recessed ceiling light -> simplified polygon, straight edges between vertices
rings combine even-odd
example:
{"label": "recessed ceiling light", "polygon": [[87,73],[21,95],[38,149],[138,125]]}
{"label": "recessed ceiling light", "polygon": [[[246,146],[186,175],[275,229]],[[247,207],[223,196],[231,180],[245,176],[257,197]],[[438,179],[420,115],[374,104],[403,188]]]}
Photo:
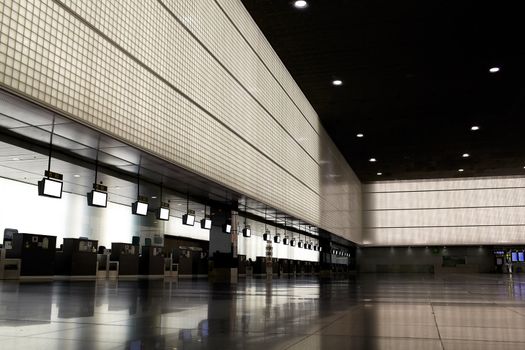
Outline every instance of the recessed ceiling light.
{"label": "recessed ceiling light", "polygon": [[480,129],[480,127],[475,125],[471,127],[472,132],[473,131],[476,131]]}
{"label": "recessed ceiling light", "polygon": [[307,1],[303,0],[298,0],[294,2],[294,7],[301,9],[306,8],[308,5]]}
{"label": "recessed ceiling light", "polygon": [[121,188],[118,186],[116,186],[115,189],[118,190]]}
{"label": "recessed ceiling light", "polygon": [[13,161],[17,161],[21,159],[17,157],[13,157],[12,159]]}
{"label": "recessed ceiling light", "polygon": [[498,67],[491,67],[489,70],[490,73],[496,73],[500,71],[500,68]]}
{"label": "recessed ceiling light", "polygon": [[78,174],[74,174],[73,177],[78,178],[81,176]]}
{"label": "recessed ceiling light", "polygon": [[152,199],[156,199],[158,197],[156,196],[151,196]]}
{"label": "recessed ceiling light", "polygon": [[463,159],[464,158],[468,158],[470,155],[467,153],[463,153],[465,154],[462,154]]}
{"label": "recessed ceiling light", "polygon": [[356,137],[360,138],[364,137],[364,134],[363,133],[359,133],[355,135],[357,136]]}
{"label": "recessed ceiling light", "polygon": [[377,175],[380,176],[382,175],[382,172],[377,172]]}
{"label": "recessed ceiling light", "polygon": [[343,85],[343,84],[342,80],[336,79],[337,80],[333,80],[332,83],[335,86],[339,86]]}
{"label": "recessed ceiling light", "polygon": [[376,162],[376,158],[370,158],[369,161],[372,162]]}
{"label": "recessed ceiling light", "polygon": [[463,172],[465,170],[461,168],[457,170],[460,172]]}

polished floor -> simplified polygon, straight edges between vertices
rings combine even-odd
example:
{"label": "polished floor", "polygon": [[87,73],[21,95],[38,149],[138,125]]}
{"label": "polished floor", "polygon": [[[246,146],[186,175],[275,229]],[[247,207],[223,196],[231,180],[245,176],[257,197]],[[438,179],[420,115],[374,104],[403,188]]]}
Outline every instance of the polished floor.
{"label": "polished floor", "polygon": [[320,281],[316,278],[246,279],[233,286],[209,284],[206,280],[154,281],[120,281],[32,283],[0,282],[0,349],[33,350],[58,349],[126,349],[130,350],[149,349],[185,350],[190,349],[288,349],[292,350],[335,349],[516,349],[525,347],[525,277],[501,275],[462,275],[436,276],[423,275],[362,275],[356,278]]}

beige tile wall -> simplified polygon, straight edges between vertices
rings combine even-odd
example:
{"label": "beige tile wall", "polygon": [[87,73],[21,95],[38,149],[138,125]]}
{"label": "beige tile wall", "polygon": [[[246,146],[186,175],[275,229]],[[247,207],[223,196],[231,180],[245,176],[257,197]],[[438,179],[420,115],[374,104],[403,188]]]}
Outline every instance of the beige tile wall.
{"label": "beige tile wall", "polygon": [[354,241],[360,241],[360,183],[322,127],[315,112],[239,1],[187,0],[140,1],[124,0],[45,0],[39,1],[5,0],[1,2],[0,84],[5,88],[61,111],[68,116],[254,198]]}
{"label": "beige tile wall", "polygon": [[486,177],[474,178],[397,181],[386,181],[363,185],[363,213],[364,217],[363,244],[372,246],[419,245],[436,245],[521,244],[525,243],[525,177]]}

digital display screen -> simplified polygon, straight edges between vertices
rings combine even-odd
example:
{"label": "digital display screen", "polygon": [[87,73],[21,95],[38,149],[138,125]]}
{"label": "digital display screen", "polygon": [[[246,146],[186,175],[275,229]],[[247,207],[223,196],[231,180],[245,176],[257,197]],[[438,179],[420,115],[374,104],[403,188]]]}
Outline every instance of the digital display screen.
{"label": "digital display screen", "polygon": [[147,215],[148,204],[146,203],[140,202],[136,202],[136,209],[135,213],[138,215],[142,215],[143,216]]}
{"label": "digital display screen", "polygon": [[63,184],[61,181],[58,181],[47,178],[43,178],[43,180],[38,182],[39,191],[39,195],[41,195],[56,198],[61,198],[62,194],[62,190]]}
{"label": "digital display screen", "polygon": [[246,237],[251,237],[251,229],[247,228],[244,228],[243,231],[243,236]]}
{"label": "digital display screen", "polygon": [[184,214],[183,217],[183,224],[186,225],[193,226],[195,221],[195,216],[193,215],[188,214]]}
{"label": "digital display screen", "polygon": [[281,239],[282,238],[278,235],[274,237],[274,242],[276,243],[280,243]]}
{"label": "digital display screen", "polygon": [[201,228],[206,229],[211,229],[212,223],[213,222],[209,219],[202,219],[201,222]]}
{"label": "digital display screen", "polygon": [[93,205],[106,207],[107,205],[107,193],[96,191],[92,191],[93,195]]}
{"label": "digital display screen", "polygon": [[303,242],[301,241],[299,241],[297,245],[299,247],[297,248],[302,248],[303,246]]}
{"label": "digital display screen", "polygon": [[292,239],[290,242],[290,246],[294,247],[296,245],[296,241]]}
{"label": "digital display screen", "polygon": [[524,252],[518,252],[518,260],[519,262],[523,262],[525,261],[525,257]]}
{"label": "digital display screen", "polygon": [[226,224],[224,225],[223,226],[223,231],[226,233],[231,233],[231,226],[230,224]]}
{"label": "digital display screen", "polygon": [[162,220],[169,220],[169,214],[170,212],[168,208],[160,208],[159,211],[159,219]]}
{"label": "digital display screen", "polygon": [[87,193],[88,204],[89,206],[102,207],[106,207],[107,205],[107,193],[94,190],[91,190],[93,191]]}
{"label": "digital display screen", "polygon": [[512,262],[517,262],[518,260],[517,252],[512,252],[511,254],[511,258]]}
{"label": "digital display screen", "polygon": [[288,238],[284,237],[286,238],[283,238],[283,245],[288,245],[289,241],[288,242]]}
{"label": "digital display screen", "polygon": [[271,239],[271,238],[270,234],[266,233],[264,233],[263,236],[263,240],[266,241],[270,241]]}

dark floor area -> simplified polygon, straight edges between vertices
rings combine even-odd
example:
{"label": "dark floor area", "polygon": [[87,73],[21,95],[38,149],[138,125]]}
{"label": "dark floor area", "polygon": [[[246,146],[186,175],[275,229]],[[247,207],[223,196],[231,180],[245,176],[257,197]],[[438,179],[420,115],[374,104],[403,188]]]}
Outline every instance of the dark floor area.
{"label": "dark floor area", "polygon": [[321,281],[316,278],[275,279],[271,281],[260,279],[248,279],[231,286],[210,284],[207,280],[153,281],[118,281],[34,283],[0,282],[0,349],[22,350],[69,349],[166,349],[175,350],[198,349],[304,349],[515,349],[525,346],[525,277],[498,275],[460,275],[440,276],[422,275],[364,275],[351,279]]}

